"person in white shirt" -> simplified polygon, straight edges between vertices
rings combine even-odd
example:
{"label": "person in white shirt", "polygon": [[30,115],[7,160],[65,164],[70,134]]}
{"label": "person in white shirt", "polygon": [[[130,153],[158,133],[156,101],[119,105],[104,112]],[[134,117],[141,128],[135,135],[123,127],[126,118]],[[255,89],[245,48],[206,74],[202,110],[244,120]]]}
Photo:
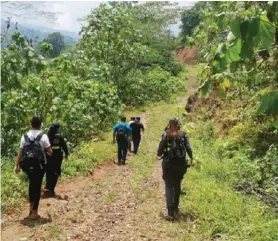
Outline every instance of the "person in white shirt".
{"label": "person in white shirt", "polygon": [[[41,118],[37,117],[33,117],[31,120],[32,129],[22,136],[20,144],[20,149],[17,156],[16,161],[14,172],[17,174],[19,173],[21,168],[27,174],[29,181],[29,194],[30,210],[29,214],[27,218],[30,219],[35,220],[40,218],[40,215],[38,213],[38,208],[41,195],[41,185],[45,170],[44,170],[46,162],[45,149],[47,154],[51,156],[52,154],[52,150],[47,135],[41,133],[40,129],[42,124]],[[41,156],[42,161],[36,162],[41,164],[36,167],[37,168],[33,167],[23,168],[20,164],[22,160],[24,153],[24,148],[31,142],[39,139],[39,143],[41,147],[41,152],[42,158]]]}
{"label": "person in white shirt", "polygon": [[[131,151],[131,143],[133,140],[132,139],[132,135],[130,135],[128,141],[128,147],[130,153]],[[129,124],[130,127],[132,123],[135,122],[135,117],[131,117]]]}

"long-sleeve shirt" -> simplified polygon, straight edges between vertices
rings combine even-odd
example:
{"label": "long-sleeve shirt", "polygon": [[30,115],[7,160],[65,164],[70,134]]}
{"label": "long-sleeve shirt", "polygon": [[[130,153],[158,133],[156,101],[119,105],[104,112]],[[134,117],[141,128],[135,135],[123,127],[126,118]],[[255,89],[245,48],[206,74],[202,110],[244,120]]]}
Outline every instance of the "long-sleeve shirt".
{"label": "long-sleeve shirt", "polygon": [[[184,146],[186,150],[186,152],[190,158],[191,160],[193,157],[193,155],[191,146],[189,140],[189,138],[185,132],[179,131],[179,136],[183,139],[184,143]],[[160,142],[159,145],[157,152],[157,156],[160,156],[165,153],[167,148],[168,142],[166,135],[166,133],[164,133]]]}

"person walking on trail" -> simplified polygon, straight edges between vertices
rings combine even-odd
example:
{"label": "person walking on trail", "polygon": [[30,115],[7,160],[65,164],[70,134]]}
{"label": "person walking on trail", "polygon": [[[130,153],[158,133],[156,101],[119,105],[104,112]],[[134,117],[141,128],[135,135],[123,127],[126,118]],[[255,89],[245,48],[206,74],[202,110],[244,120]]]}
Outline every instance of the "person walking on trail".
{"label": "person walking on trail", "polygon": [[166,202],[168,213],[167,219],[170,221],[174,221],[174,215],[178,214],[179,210],[179,202],[181,191],[181,182],[184,175],[187,171],[188,164],[186,158],[186,152],[190,158],[191,162],[191,166],[194,166],[192,150],[189,141],[189,139],[185,132],[179,130],[178,124],[178,120],[175,118],[170,118],[169,123],[169,127],[163,135],[161,140],[157,151],[157,155],[159,159],[163,158],[162,165],[162,170],[163,174],[162,176],[165,182],[166,196]]}
{"label": "person walking on trail", "polygon": [[[131,151],[131,146],[133,139],[132,141],[131,134],[128,139],[128,147],[130,153]],[[129,126],[135,121],[135,117],[131,117],[129,124]],[[133,146],[134,148],[134,143]]]}
{"label": "person walking on trail", "polygon": [[118,165],[122,165],[121,164],[125,165],[128,147],[128,139],[131,133],[131,129],[129,125],[126,122],[126,117],[121,117],[121,122],[116,124],[113,129],[113,143],[115,143],[115,139],[117,140],[118,150]]}
{"label": "person walking on trail", "polygon": [[45,151],[46,149],[47,155],[52,156],[52,151],[48,136],[41,133],[40,129],[42,123],[41,118],[37,117],[33,117],[31,120],[31,124],[32,128],[27,133],[22,136],[20,144],[20,149],[17,156],[16,161],[14,172],[17,174],[19,173],[21,168],[27,175],[29,180],[29,195],[30,209],[29,214],[26,218],[34,220],[41,218],[38,212],[38,208],[41,195],[41,186],[45,170],[46,160]]}
{"label": "person walking on trail", "polygon": [[141,129],[144,133],[144,126],[140,121],[141,118],[140,117],[136,117],[135,120],[135,122],[131,123],[132,138],[134,146],[134,151],[133,149],[134,154],[137,154],[141,140]]}
{"label": "person walking on trail", "polygon": [[43,194],[47,197],[50,197],[55,196],[55,188],[58,181],[58,179],[61,174],[61,167],[63,159],[63,152],[65,155],[65,159],[68,159],[69,154],[68,150],[67,145],[62,135],[58,133],[59,127],[60,129],[60,125],[59,123],[55,123],[49,128],[48,135],[48,136],[53,152],[52,156],[48,156],[47,158],[46,175],[46,184],[44,188],[45,193]]}

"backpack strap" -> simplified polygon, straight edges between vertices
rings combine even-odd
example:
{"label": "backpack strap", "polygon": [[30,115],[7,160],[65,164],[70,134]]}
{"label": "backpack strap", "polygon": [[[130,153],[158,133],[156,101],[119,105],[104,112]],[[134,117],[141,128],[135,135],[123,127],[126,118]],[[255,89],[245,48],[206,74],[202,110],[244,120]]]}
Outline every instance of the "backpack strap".
{"label": "backpack strap", "polygon": [[38,141],[39,142],[43,135],[41,132],[38,136],[37,134],[37,136],[34,140],[34,141]]}
{"label": "backpack strap", "polygon": [[28,143],[31,141],[28,135],[27,134],[27,133],[24,134],[24,138],[27,144]]}

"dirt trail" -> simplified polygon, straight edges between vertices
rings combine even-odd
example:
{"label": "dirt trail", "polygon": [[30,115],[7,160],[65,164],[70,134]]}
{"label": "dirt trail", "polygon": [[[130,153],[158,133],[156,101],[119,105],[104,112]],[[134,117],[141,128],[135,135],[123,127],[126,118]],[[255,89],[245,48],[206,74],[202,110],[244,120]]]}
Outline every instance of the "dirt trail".
{"label": "dirt trail", "polygon": [[[161,217],[165,210],[164,185],[161,176],[161,171],[160,162],[154,159],[154,163],[147,177],[139,180],[135,187],[132,188],[131,181],[138,170],[136,166],[131,164],[137,159],[130,156],[129,163],[125,166],[117,166],[112,162],[108,162],[96,169],[92,176],[75,178],[58,184],[57,189],[57,193],[61,195],[61,199],[42,199],[40,205],[40,215],[46,218],[36,222],[28,222],[22,225],[21,220],[27,215],[28,205],[26,204],[21,212],[8,216],[4,216],[4,223],[2,227],[2,241],[23,240],[108,240],[177,240],[179,235],[183,235],[187,232],[192,232],[191,222],[187,223],[186,228],[180,229],[179,226],[172,226]],[[154,158],[157,145],[157,141],[148,138],[148,132],[143,140],[150,156]],[[152,117],[152,112],[148,110],[142,119],[148,125],[147,121]],[[177,102],[184,104],[186,99],[180,97]],[[193,75],[191,80],[190,85],[194,84]]]}

